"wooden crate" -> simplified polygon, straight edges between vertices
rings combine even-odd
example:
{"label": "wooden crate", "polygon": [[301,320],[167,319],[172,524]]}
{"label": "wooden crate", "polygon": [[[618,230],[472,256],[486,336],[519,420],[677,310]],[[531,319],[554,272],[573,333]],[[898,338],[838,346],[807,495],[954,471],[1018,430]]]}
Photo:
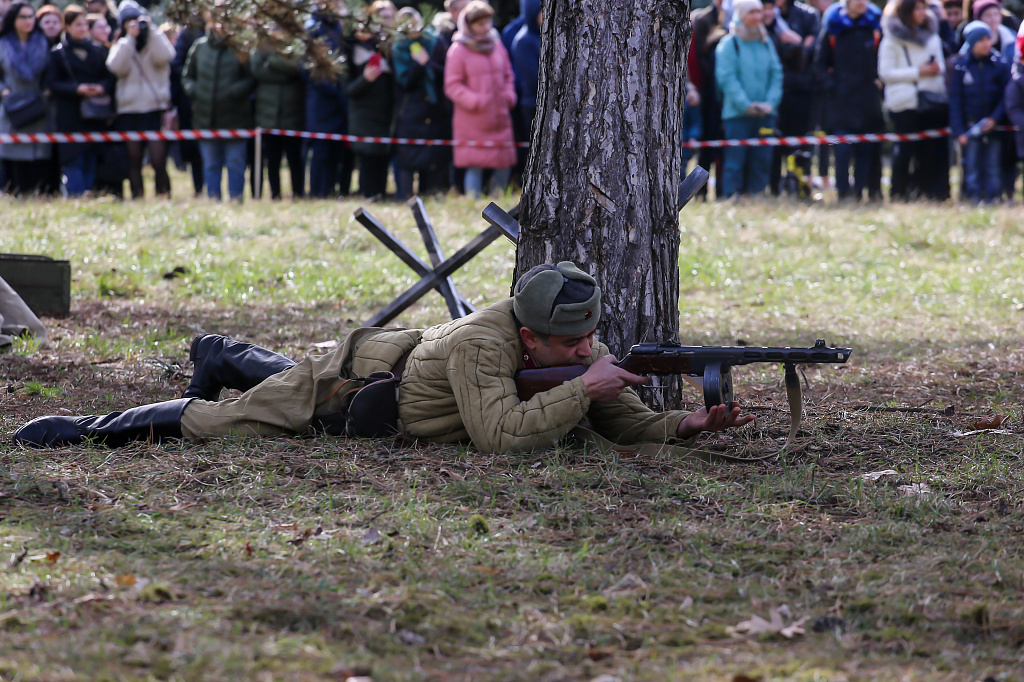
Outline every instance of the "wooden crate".
{"label": "wooden crate", "polygon": [[57,260],[44,256],[13,254],[0,254],[0,277],[14,289],[36,315],[59,317],[67,316],[70,312],[70,298],[71,270],[69,261]]}

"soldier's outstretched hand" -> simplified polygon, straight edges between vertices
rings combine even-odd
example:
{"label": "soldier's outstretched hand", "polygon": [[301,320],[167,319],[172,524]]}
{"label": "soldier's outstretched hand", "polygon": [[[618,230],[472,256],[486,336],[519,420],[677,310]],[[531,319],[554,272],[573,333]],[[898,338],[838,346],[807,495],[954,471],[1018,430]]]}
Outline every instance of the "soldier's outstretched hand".
{"label": "soldier's outstretched hand", "polygon": [[703,408],[687,416],[679,425],[677,429],[677,436],[681,438],[688,438],[704,431],[715,432],[742,426],[754,420],[754,415],[742,415],[738,402],[733,401],[728,408],[724,405],[717,405],[709,409]]}

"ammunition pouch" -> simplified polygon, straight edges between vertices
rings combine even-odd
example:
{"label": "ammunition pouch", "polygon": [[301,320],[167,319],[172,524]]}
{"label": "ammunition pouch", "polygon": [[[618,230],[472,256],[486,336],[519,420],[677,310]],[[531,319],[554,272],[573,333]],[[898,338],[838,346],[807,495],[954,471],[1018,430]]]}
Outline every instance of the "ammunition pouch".
{"label": "ammunition pouch", "polygon": [[342,384],[341,389],[356,384],[343,395],[341,409],[336,412],[314,415],[311,426],[315,432],[336,436],[368,438],[378,438],[396,436],[400,431],[398,424],[398,389],[401,379],[389,371],[372,372],[368,377],[347,380]]}

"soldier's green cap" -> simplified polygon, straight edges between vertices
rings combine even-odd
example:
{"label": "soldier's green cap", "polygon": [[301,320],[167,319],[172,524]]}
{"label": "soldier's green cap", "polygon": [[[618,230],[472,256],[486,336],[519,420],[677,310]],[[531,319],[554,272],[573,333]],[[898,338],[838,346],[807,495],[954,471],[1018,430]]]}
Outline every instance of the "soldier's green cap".
{"label": "soldier's green cap", "polygon": [[534,267],[520,278],[515,287],[514,302],[514,311],[521,324],[533,331],[546,335],[565,336],[575,336],[589,333],[599,322],[601,315],[601,292],[594,278],[569,261],[562,261],[555,265],[547,264]]}

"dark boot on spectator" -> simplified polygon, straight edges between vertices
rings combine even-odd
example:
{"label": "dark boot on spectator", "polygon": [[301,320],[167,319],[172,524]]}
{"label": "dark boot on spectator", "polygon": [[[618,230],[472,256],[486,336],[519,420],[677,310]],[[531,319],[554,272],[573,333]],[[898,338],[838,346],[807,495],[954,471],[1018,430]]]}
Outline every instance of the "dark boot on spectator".
{"label": "dark boot on spectator", "polygon": [[256,345],[232,340],[221,335],[207,334],[196,337],[191,344],[189,359],[194,363],[193,376],[182,397],[214,401],[219,401],[221,390],[225,388],[245,391],[257,385],[269,377],[296,365],[294,361],[282,355]]}
{"label": "dark boot on spectator", "polygon": [[31,447],[57,447],[80,444],[88,439],[112,447],[118,447],[137,440],[159,441],[164,438],[182,438],[180,421],[186,406],[192,401],[188,398],[146,405],[102,416],[83,416],[79,417],[53,416],[40,417],[25,424],[14,434],[13,439],[16,444]]}

